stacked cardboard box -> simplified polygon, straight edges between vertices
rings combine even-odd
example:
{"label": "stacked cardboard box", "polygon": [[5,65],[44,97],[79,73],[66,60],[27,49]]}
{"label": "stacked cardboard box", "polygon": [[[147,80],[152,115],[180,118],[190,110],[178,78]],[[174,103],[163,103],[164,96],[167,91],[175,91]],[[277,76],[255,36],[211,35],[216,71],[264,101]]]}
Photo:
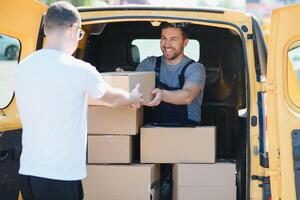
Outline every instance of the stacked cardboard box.
{"label": "stacked cardboard box", "polygon": [[236,199],[235,174],[235,164],[231,163],[217,163],[213,164],[177,164],[173,165],[173,200],[197,200],[201,199],[218,200],[232,200]]}
{"label": "stacked cardboard box", "polygon": [[125,135],[101,135],[93,136],[95,135],[91,135],[89,136],[88,137],[88,163],[130,163],[132,160],[132,140],[131,136]]}
{"label": "stacked cardboard box", "polygon": [[214,163],[216,155],[216,144],[215,139],[216,127],[196,127],[192,128],[186,127],[145,127],[141,129],[141,162],[144,163]]}
{"label": "stacked cardboard box", "polygon": [[[87,177],[83,182],[85,194],[85,199],[90,200],[97,200],[101,199],[114,200],[136,200],[154,200],[159,199],[159,190],[155,187],[151,188],[158,180],[160,175],[159,165],[148,165],[132,164],[133,154],[133,137],[138,134],[143,121],[143,117],[142,109],[122,108],[111,108],[103,106],[98,101],[89,100],[88,117],[88,145],[87,160],[88,166]],[[146,102],[152,99],[151,92],[154,88],[155,77],[154,72],[116,72],[114,73],[103,73],[103,79],[111,85],[120,88],[131,91],[138,82],[140,85],[140,89]]]}
{"label": "stacked cardboard box", "polygon": [[158,183],[160,175],[160,170],[159,165],[149,164],[142,165],[140,164],[134,164],[130,165],[89,165],[87,168],[88,174],[87,178],[83,180],[83,185],[85,193],[85,199],[90,200],[159,200],[159,191],[157,183]]}
{"label": "stacked cardboard box", "polygon": [[169,163],[173,164],[172,177],[173,175],[173,200],[197,200],[202,199],[217,200],[221,199],[228,200],[234,200],[236,196],[235,175],[235,164],[229,163],[216,163],[216,127],[143,127],[141,130],[141,163]]}
{"label": "stacked cardboard box", "polygon": [[[100,164],[111,163],[130,163],[132,160],[132,137],[138,133],[143,122],[142,115],[142,109],[134,109],[125,107],[121,108],[113,108],[100,105],[95,101],[91,101],[89,102],[94,105],[89,106],[88,111],[88,163],[96,163]],[[151,92],[154,88],[155,84],[155,76],[154,72],[112,72],[108,73],[103,73],[103,79],[111,85],[115,87],[121,88],[129,92],[134,88],[136,84],[140,84],[140,90],[143,94],[144,101],[150,101],[152,97]]]}
{"label": "stacked cardboard box", "polygon": [[[236,195],[235,180],[235,165],[230,163],[215,163],[216,159],[216,127],[144,127],[140,129],[142,122],[142,110],[136,110],[128,108],[109,108],[102,106],[96,102],[92,102],[93,106],[89,106],[88,117],[88,176],[83,182],[85,193],[85,199],[90,200],[102,199],[113,200],[144,200],[154,200],[159,199],[158,181],[160,176],[160,170],[159,163],[169,163],[173,164],[173,200],[217,199],[234,200]],[[130,91],[138,81],[141,85],[141,89],[146,102],[152,99],[151,92],[154,87],[154,73],[150,75],[146,73],[133,72],[131,73],[126,72],[122,73],[108,73],[103,75],[103,78],[112,85]],[[141,158],[141,163],[149,163],[147,164],[132,164],[133,144],[132,137],[141,132],[140,150]]]}
{"label": "stacked cardboard box", "polygon": [[142,123],[142,109],[135,109],[123,107],[121,108],[114,108],[103,106],[89,106],[88,111],[88,133],[91,134],[101,135],[105,134],[124,135],[136,135],[139,131],[139,129]]}

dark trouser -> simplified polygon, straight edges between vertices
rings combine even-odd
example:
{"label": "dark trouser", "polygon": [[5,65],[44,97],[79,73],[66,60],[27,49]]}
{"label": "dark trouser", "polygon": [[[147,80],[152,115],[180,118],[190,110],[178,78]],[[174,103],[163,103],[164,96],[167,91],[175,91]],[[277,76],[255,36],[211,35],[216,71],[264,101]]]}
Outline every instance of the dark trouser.
{"label": "dark trouser", "polygon": [[160,199],[163,200],[172,200],[172,184],[172,164],[161,164],[161,178],[160,195]]}
{"label": "dark trouser", "polygon": [[83,191],[82,187],[81,180],[75,181],[63,181],[37,177],[31,176],[21,175],[21,190],[22,196],[24,200],[82,200],[83,198]]}

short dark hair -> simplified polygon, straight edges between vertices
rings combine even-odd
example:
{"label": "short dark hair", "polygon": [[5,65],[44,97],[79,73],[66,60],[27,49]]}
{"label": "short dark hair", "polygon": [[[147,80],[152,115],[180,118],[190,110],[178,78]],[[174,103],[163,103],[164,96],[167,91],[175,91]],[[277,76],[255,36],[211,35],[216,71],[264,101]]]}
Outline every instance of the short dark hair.
{"label": "short dark hair", "polygon": [[62,1],[58,1],[50,5],[46,13],[44,20],[44,25],[46,29],[51,29],[61,27],[66,27],[76,23],[80,24],[80,16],[78,11],[71,3]]}
{"label": "short dark hair", "polygon": [[162,30],[166,28],[179,28],[181,31],[184,38],[189,38],[189,30],[188,23],[173,23],[163,22],[160,24],[161,30]]}

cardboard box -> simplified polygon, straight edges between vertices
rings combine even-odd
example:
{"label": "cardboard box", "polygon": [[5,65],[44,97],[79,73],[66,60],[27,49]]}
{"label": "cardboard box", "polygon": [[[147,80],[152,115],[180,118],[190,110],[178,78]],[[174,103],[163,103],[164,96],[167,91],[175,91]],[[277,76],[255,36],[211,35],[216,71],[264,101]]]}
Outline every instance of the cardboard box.
{"label": "cardboard box", "polygon": [[235,164],[231,163],[217,163],[213,164],[177,164],[173,165],[173,200],[197,200],[201,199],[218,200],[232,200],[236,199],[235,170]]}
{"label": "cardboard box", "polygon": [[122,135],[101,135],[93,136],[89,135],[88,138],[88,163],[96,163],[100,164],[111,163],[131,163],[132,159],[132,136]]}
{"label": "cardboard box", "polygon": [[148,164],[148,165],[135,164],[133,165],[88,165],[87,168],[88,175],[83,181],[83,185],[85,196],[85,200],[152,200],[159,200],[159,188],[150,188],[160,177],[160,169],[159,165]]}
{"label": "cardboard box", "polygon": [[88,134],[106,134],[129,135],[136,135],[139,131],[139,129],[142,124],[142,109],[134,109],[125,107],[119,108],[112,108],[104,106],[88,106]]}
{"label": "cardboard box", "polygon": [[214,127],[197,127],[193,128],[183,127],[175,127],[171,128],[165,127],[154,127],[152,128],[141,128],[141,163],[214,163],[216,155],[216,144],[215,140],[216,128]]}
{"label": "cardboard box", "polygon": [[[125,71],[123,72],[109,72],[101,73],[104,80],[110,85],[114,87],[121,88],[129,92],[135,87],[138,82],[140,85],[140,92],[143,93],[144,102],[150,102],[153,98],[152,90],[155,88],[155,72],[133,72]],[[89,105],[103,105],[100,101],[96,101],[90,98],[89,101]]]}

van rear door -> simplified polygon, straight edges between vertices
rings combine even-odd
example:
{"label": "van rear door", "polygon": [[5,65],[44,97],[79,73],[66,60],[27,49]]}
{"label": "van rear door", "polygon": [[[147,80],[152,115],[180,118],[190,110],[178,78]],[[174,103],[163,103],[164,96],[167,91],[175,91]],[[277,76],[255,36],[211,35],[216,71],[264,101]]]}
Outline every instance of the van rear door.
{"label": "van rear door", "polygon": [[270,34],[269,45],[267,80],[266,88],[267,92],[267,145],[269,153],[269,168],[266,173],[270,176],[272,199],[300,199],[300,28],[299,24],[300,14],[300,4],[296,5],[290,6],[274,10],[272,14]]}
{"label": "van rear door", "polygon": [[37,1],[29,0],[2,0],[0,3],[0,175],[0,199],[12,200],[13,199],[22,199],[19,194],[19,178],[18,174],[19,166],[19,158],[21,150],[21,126],[14,96],[14,88],[15,70],[19,61],[27,56],[31,53],[36,50],[38,37],[43,13],[46,11],[47,7]]}
{"label": "van rear door", "polygon": [[14,93],[13,86],[15,70],[19,59],[23,59],[31,53],[36,50],[38,36],[41,23],[42,16],[48,7],[37,1],[29,0],[10,0],[8,1],[0,1],[0,131],[11,130],[16,129],[21,127],[16,106],[14,99]]}

